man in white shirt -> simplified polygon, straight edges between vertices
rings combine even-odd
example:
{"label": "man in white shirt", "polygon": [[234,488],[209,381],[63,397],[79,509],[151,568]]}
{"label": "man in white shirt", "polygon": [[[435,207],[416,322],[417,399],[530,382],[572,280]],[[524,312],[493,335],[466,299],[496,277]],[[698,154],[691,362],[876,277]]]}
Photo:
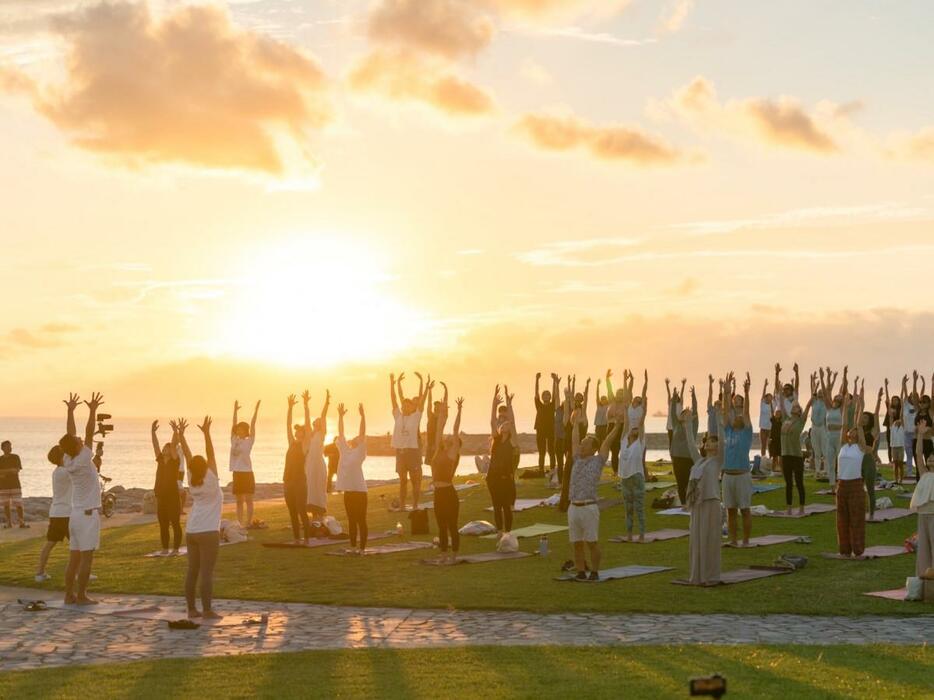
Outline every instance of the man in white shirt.
{"label": "man in white shirt", "polygon": [[72,490],[71,512],[69,522],[70,557],[65,574],[65,590],[64,603],[69,604],[86,605],[97,604],[87,594],[94,552],[100,546],[100,521],[101,499],[100,482],[92,451],[97,409],[103,404],[102,395],[94,392],[91,400],[84,403],[90,408],[84,441],[77,437],[74,419],[74,411],[80,398],[73,393],[65,403],[68,408],[66,435],[61,438],[59,445],[63,452],[63,465],[71,478]]}
{"label": "man in white shirt", "polygon": [[407,482],[411,479],[413,490],[413,510],[417,510],[420,496],[422,473],[419,429],[426,398],[425,384],[421,374],[416,372],[419,382],[419,394],[411,400],[404,397],[402,385],[405,375],[401,372],[397,380],[394,374],[390,374],[390,389],[394,423],[391,445],[396,454],[396,470],[399,476],[400,485],[399,508],[404,511],[407,494]]}
{"label": "man in white shirt", "polygon": [[[233,481],[232,491],[236,498],[238,522],[245,528],[250,527],[253,523],[255,480],[252,468],[251,453],[255,438],[255,431],[259,407],[261,402],[257,401],[250,424],[238,420],[238,415],[241,405],[235,400],[231,433],[231,443],[229,469],[232,473]],[[247,514],[244,521],[244,510]]]}
{"label": "man in white shirt", "polygon": [[49,580],[50,576],[46,572],[48,559],[53,548],[69,536],[69,525],[72,506],[72,488],[71,477],[63,465],[64,453],[60,446],[56,445],[50,449],[47,460],[55,466],[52,475],[53,496],[49,511],[49,523],[46,536],[46,541],[41,551],[35,580],[40,583]]}

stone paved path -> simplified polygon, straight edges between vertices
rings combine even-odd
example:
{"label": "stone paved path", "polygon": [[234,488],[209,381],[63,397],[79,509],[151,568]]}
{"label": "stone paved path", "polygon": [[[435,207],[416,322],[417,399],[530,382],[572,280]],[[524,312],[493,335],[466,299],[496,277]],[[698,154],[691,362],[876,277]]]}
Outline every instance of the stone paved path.
{"label": "stone paved path", "polygon": [[[258,626],[236,625],[185,631],[170,631],[165,622],[92,614],[78,608],[28,613],[14,599],[48,597],[48,592],[0,588],[0,671],[168,657],[200,657],[326,649],[377,648],[432,648],[471,645],[521,645],[748,644],[790,643],[816,645],[829,644],[934,644],[934,614],[908,618],[869,616],[855,618],[784,615],[748,616],[733,615],[585,614],[539,614],[523,612],[462,611],[336,607],[316,605],[218,601],[215,608],[224,613],[268,613],[268,622]],[[101,602],[142,607],[152,605],[183,611],[181,599],[155,596],[102,595]]]}

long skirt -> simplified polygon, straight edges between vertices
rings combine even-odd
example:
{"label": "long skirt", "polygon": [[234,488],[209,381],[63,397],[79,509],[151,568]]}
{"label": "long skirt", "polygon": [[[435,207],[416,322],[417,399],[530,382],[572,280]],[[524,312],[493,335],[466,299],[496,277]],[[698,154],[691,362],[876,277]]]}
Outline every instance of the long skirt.
{"label": "long skirt", "polygon": [[690,557],[690,583],[697,585],[713,584],[720,582],[721,568],[721,541],[722,529],[720,499],[708,499],[695,504],[691,510],[689,547]]}

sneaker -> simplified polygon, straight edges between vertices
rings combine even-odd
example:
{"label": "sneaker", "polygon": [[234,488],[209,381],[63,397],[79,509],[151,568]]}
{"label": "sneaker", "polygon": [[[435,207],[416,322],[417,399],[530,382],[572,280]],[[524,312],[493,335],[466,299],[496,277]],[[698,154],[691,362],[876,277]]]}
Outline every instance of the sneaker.
{"label": "sneaker", "polygon": [[34,578],[35,582],[41,583],[47,581],[51,579],[50,575],[45,573],[40,574],[36,574]]}
{"label": "sneaker", "polygon": [[587,578],[587,573],[583,571],[579,571],[578,573],[577,571],[576,579],[580,581],[586,581],[588,577]]}
{"label": "sneaker", "polygon": [[599,573],[596,571],[591,571],[588,580],[592,582],[600,581],[599,577]]}

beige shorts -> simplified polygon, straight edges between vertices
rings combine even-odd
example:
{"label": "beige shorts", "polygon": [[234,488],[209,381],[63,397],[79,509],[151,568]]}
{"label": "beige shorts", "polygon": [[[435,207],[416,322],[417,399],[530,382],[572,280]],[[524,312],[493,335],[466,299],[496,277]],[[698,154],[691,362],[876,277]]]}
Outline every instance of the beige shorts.
{"label": "beige shorts", "polygon": [[732,509],[748,509],[751,507],[752,489],[752,481],[751,476],[748,472],[743,474],[728,474],[724,473],[722,477],[722,501],[725,508]]}
{"label": "beige shorts", "polygon": [[594,504],[583,506],[578,506],[571,504],[568,510],[569,542],[584,542],[593,543],[598,541],[600,513],[598,505]]}
{"label": "beige shorts", "polygon": [[69,522],[69,548],[73,551],[91,551],[99,549],[100,543],[100,512],[96,509],[87,514],[84,510],[73,509]]}

